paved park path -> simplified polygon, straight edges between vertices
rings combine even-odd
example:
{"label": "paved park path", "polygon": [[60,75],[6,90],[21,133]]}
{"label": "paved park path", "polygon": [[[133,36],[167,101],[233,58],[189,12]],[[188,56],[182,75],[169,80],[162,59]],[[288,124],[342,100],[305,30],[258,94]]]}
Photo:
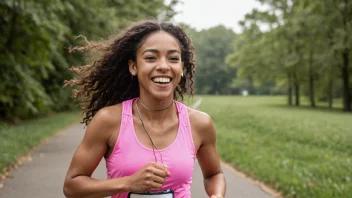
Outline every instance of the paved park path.
{"label": "paved park path", "polygon": [[[21,167],[11,172],[13,178],[3,181],[4,185],[0,192],[0,198],[60,198],[64,197],[62,190],[63,182],[72,157],[83,137],[84,133],[83,125],[78,124],[74,124],[58,133],[58,134],[46,141],[35,149],[31,154],[32,160],[24,163]],[[273,198],[274,196],[268,193],[258,184],[251,181],[227,166],[223,163],[223,168],[227,182],[227,189],[226,198]],[[196,163],[193,176],[192,193],[192,197],[197,198],[204,198],[208,197],[205,192],[204,188],[202,175],[198,164]],[[93,174],[93,178],[102,179],[106,179],[105,164],[105,160],[103,159],[96,170]]]}

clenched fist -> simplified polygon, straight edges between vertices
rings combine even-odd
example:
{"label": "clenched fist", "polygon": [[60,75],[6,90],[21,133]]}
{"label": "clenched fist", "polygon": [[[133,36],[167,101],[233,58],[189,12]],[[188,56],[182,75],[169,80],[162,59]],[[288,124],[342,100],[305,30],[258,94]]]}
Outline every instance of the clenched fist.
{"label": "clenched fist", "polygon": [[161,188],[164,182],[166,177],[170,176],[170,174],[165,165],[159,164],[152,162],[150,162],[142,168],[137,172],[129,177],[129,184],[128,184],[130,192],[141,193],[149,191],[153,189],[157,189]]}

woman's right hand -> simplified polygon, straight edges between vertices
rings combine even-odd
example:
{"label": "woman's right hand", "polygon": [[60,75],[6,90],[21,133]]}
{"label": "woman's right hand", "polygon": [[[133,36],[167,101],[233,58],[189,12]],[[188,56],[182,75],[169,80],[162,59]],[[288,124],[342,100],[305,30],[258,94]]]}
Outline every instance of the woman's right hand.
{"label": "woman's right hand", "polygon": [[166,177],[170,176],[170,174],[168,170],[166,165],[159,164],[152,162],[150,162],[137,172],[129,177],[129,190],[130,192],[141,193],[149,191],[152,189],[157,189],[161,188],[164,182]]}

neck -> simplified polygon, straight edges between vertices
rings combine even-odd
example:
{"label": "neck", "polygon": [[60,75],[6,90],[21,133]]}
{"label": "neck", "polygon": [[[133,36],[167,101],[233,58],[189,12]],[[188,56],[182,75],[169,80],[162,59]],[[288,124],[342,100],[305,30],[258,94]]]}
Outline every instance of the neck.
{"label": "neck", "polygon": [[166,119],[170,114],[170,113],[175,112],[175,110],[173,98],[163,99],[164,100],[156,99],[152,99],[145,97],[141,97],[137,100],[136,101],[136,105],[137,103],[139,109],[142,116],[150,121],[162,121]]}

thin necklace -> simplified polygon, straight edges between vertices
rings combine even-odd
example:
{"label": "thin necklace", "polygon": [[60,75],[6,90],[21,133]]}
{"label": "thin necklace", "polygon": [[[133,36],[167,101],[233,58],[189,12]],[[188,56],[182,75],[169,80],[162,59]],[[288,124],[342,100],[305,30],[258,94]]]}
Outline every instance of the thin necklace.
{"label": "thin necklace", "polygon": [[156,109],[151,109],[147,107],[142,103],[140,99],[138,99],[142,106],[146,109],[150,111],[163,111],[169,108],[173,105],[174,101],[172,101],[172,102],[169,106],[165,108],[160,110]]}
{"label": "thin necklace", "polygon": [[[153,142],[149,134],[144,125],[144,122],[143,122],[141,114],[137,104],[137,101],[136,103],[136,107],[138,112],[139,118],[142,124],[142,126],[144,130],[148,136],[152,144],[153,153],[155,158],[155,162],[157,163],[157,159],[155,153],[155,149],[158,150],[154,143]],[[161,151],[158,151],[159,153],[162,164],[164,164],[162,156],[160,152]]]}

